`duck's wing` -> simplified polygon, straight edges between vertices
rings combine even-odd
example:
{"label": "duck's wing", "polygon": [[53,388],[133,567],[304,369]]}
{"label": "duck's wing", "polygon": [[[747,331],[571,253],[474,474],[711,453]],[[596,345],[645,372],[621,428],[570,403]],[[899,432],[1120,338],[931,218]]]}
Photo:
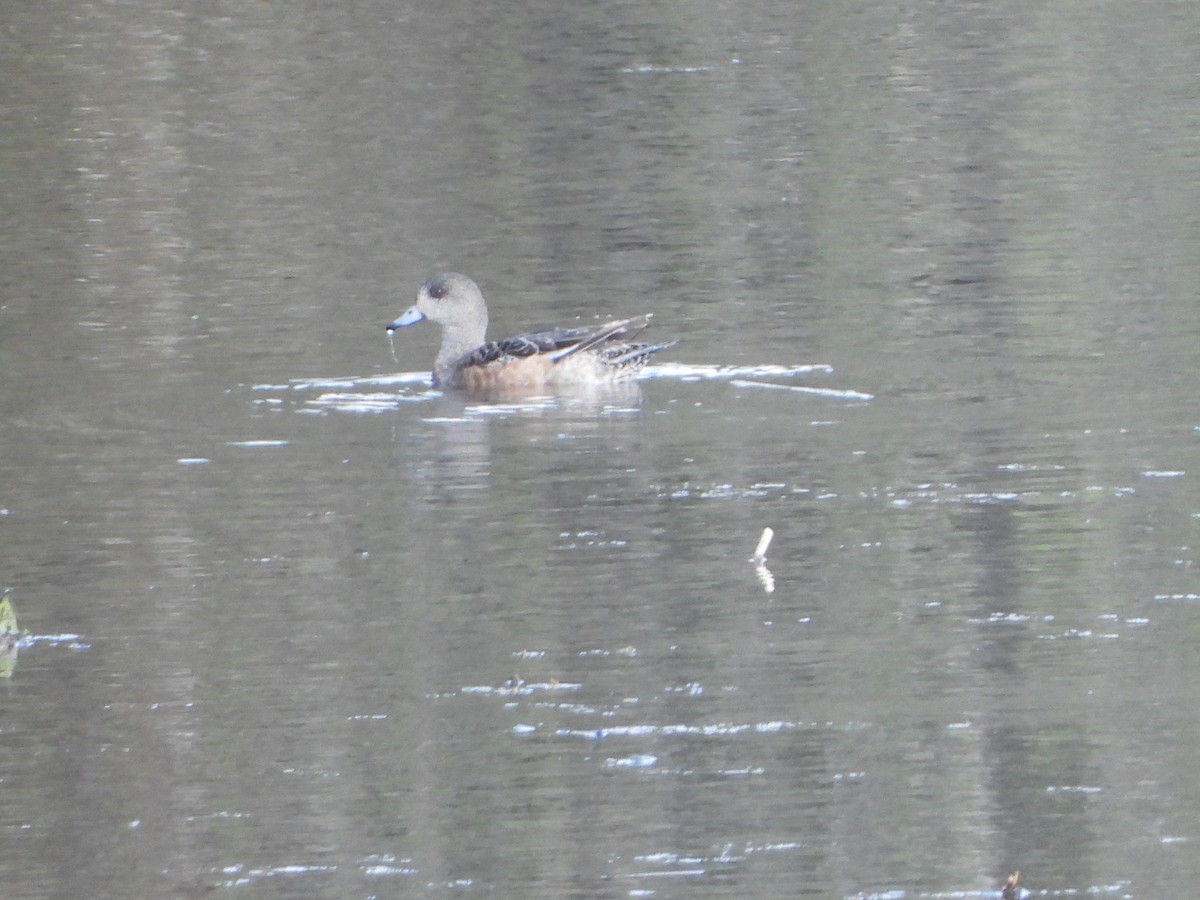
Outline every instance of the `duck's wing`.
{"label": "duck's wing", "polygon": [[541,353],[552,353],[576,346],[582,340],[589,336],[596,329],[589,327],[574,327],[572,328],[557,328],[545,331],[517,336],[498,342],[506,351],[518,356],[526,356]]}
{"label": "duck's wing", "polygon": [[572,329],[573,332],[582,332],[573,342],[552,352],[553,361],[557,362],[574,354],[602,348],[607,345],[625,341],[645,328],[649,325],[652,313],[640,316],[611,321],[592,329]]}
{"label": "duck's wing", "polygon": [[578,328],[559,328],[546,331],[521,335],[483,344],[470,353],[463,361],[462,366],[482,366],[504,359],[525,358],[542,354],[550,354],[573,347],[594,330],[588,327]]}
{"label": "duck's wing", "polygon": [[652,313],[640,316],[607,322],[601,325],[554,329],[488,342],[475,349],[461,363],[462,367],[483,366],[499,361],[544,356],[553,364],[580,353],[592,351],[608,366],[620,367],[642,361],[652,354],[673,345],[674,341],[657,344],[631,343],[627,341],[649,325]]}

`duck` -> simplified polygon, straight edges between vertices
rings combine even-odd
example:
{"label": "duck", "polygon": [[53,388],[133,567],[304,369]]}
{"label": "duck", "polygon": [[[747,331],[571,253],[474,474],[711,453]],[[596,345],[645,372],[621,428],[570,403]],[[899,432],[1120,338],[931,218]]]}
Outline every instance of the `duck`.
{"label": "duck", "polygon": [[674,345],[676,341],[649,343],[630,340],[650,324],[652,313],[610,321],[594,326],[559,328],[492,341],[487,341],[488,311],[481,289],[470,277],[456,273],[440,273],[427,279],[418,292],[416,303],[385,327],[390,337],[398,330],[426,320],[442,326],[442,342],[433,364],[432,381],[434,388],[458,389],[477,394],[510,390],[538,390],[573,385],[598,385],[633,380],[651,356]]}

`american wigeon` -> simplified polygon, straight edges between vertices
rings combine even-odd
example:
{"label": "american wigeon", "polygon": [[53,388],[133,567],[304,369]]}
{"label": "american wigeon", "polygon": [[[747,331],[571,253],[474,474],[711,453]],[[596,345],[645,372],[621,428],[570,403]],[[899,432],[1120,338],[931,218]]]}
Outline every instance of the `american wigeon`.
{"label": "american wigeon", "polygon": [[389,334],[427,318],[443,327],[442,344],[433,364],[433,385],[461,389],[471,392],[486,392],[499,389],[533,390],[559,385],[613,382],[632,378],[650,356],[673,345],[675,341],[652,344],[627,340],[649,325],[650,314],[609,322],[593,327],[562,328],[495,341],[486,341],[488,317],[486,303],[478,286],[468,277],[451,272],[433,276],[422,285],[415,304],[386,327]]}

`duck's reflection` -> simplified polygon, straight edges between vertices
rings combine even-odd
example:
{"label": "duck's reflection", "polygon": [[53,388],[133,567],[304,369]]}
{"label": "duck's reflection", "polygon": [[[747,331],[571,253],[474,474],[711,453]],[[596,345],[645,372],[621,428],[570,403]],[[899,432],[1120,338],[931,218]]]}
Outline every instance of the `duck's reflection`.
{"label": "duck's reflection", "polygon": [[[443,496],[488,490],[494,477],[493,454],[494,430],[516,420],[522,421],[522,443],[531,446],[588,438],[590,443],[610,436],[615,445],[624,443],[622,421],[632,421],[641,416],[642,391],[637,381],[602,385],[575,385],[561,388],[551,395],[508,387],[487,392],[486,397],[449,391],[431,403],[421,421],[432,427],[422,433],[427,442],[421,472],[434,494]],[[513,469],[524,469],[523,463],[513,460]]]}

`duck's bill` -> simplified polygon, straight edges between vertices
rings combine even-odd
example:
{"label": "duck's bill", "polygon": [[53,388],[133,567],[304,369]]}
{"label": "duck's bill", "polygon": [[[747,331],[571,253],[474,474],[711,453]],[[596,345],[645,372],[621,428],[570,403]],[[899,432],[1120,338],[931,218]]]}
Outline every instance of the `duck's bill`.
{"label": "duck's bill", "polygon": [[426,317],[414,305],[406,311],[397,319],[386,326],[386,328],[389,333],[393,332],[399,328],[405,327],[421,321]]}

